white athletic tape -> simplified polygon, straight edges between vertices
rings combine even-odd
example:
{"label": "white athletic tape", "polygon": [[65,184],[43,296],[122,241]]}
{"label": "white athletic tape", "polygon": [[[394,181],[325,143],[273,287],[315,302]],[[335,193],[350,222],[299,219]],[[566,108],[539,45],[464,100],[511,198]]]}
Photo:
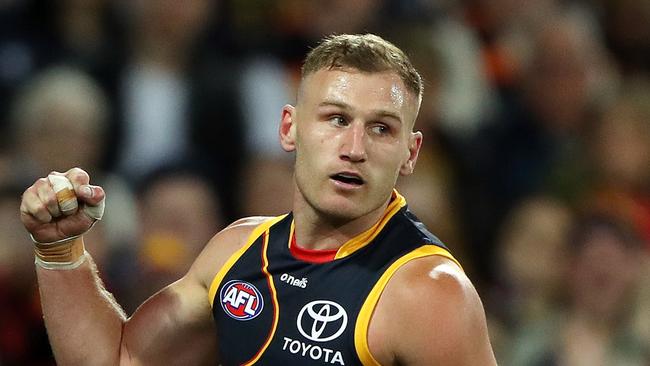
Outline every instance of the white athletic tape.
{"label": "white athletic tape", "polygon": [[65,177],[56,175],[48,175],[48,179],[50,182],[54,191],[55,191],[60,210],[65,215],[70,215],[76,212],[78,204],[72,183]]}
{"label": "white athletic tape", "polygon": [[101,220],[103,216],[105,207],[105,198],[103,198],[98,204],[93,206],[91,205],[85,204],[83,208],[84,212],[90,217],[96,220]]}
{"label": "white athletic tape", "polygon": [[[75,213],[78,207],[78,204],[72,183],[66,177],[57,175],[48,175],[48,178],[56,194],[60,209],[64,215],[69,215]],[[95,220],[101,220],[103,216],[105,208],[105,197],[96,205],[85,204],[83,210],[89,217]]]}
{"label": "white athletic tape", "polygon": [[88,253],[84,250],[83,254],[79,258],[73,262],[51,262],[45,261],[35,255],[35,264],[45,269],[50,270],[70,270],[78,268],[87,258]]}

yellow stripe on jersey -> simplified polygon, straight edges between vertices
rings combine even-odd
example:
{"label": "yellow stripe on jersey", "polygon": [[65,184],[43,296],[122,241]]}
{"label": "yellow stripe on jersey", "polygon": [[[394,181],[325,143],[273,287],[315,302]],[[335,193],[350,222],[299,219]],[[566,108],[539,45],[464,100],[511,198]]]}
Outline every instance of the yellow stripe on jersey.
{"label": "yellow stripe on jersey", "polygon": [[369,229],[348,241],[337,251],[335,259],[343,258],[355,252],[369,244],[383,229],[388,222],[400,209],[406,205],[406,201],[404,197],[395,190],[393,190],[393,198],[386,209],[382,218],[374,225]]}
{"label": "yellow stripe on jersey", "polygon": [[290,227],[288,243],[286,244],[290,251],[291,245],[293,242],[293,238],[295,231],[295,220],[292,220],[291,223]]}
{"label": "yellow stripe on jersey", "polygon": [[212,307],[217,290],[220,284],[227,273],[239,259],[253,244],[259,237],[273,225],[283,219],[286,215],[275,217],[262,223],[255,228],[249,236],[246,243],[231,256],[220,269],[212,280],[208,294],[211,307]]}
{"label": "yellow stripe on jersey", "polygon": [[264,237],[263,250],[263,266],[262,270],[267,279],[273,303],[274,308],[273,323],[267,339],[265,343],[251,360],[243,364],[245,366],[253,365],[259,360],[266,350],[274,337],[277,328],[279,317],[279,303],[276,289],[274,285],[272,276],[268,271],[268,262],[269,264],[267,253],[269,237],[268,229]]}
{"label": "yellow stripe on jersey", "polygon": [[424,245],[412,251],[396,260],[383,274],[374,286],[365,301],[361,309],[355,326],[354,341],[357,354],[363,365],[368,366],[381,366],[371,354],[368,344],[368,330],[371,318],[380,296],[391,278],[398,269],[411,260],[427,256],[437,255],[445,257],[453,261],[462,268],[456,259],[444,248],[433,245]]}

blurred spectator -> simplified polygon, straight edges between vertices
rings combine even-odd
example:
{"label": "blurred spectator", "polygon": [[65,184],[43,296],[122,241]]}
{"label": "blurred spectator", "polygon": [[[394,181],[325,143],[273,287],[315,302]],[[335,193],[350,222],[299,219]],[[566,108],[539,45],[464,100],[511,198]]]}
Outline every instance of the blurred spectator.
{"label": "blurred spectator", "polygon": [[142,181],[138,190],[139,234],[138,244],[134,253],[137,258],[134,269],[135,273],[128,277],[129,287],[124,295],[115,295],[125,297],[123,305],[129,314],[135,307],[164,286],[178,279],[187,272],[192,262],[214,234],[225,227],[219,200],[210,181],[187,164],[164,166],[153,172]]}
{"label": "blurred spectator", "polygon": [[573,366],[590,365],[613,365],[646,366],[650,360],[650,350],[633,322],[637,307],[642,305],[639,301],[641,266],[643,258],[638,235],[614,217],[603,215],[594,215],[584,218],[576,228],[569,251],[570,270],[567,279],[568,303],[563,312],[556,315],[549,315],[539,323],[522,328],[511,346],[512,356],[504,365],[569,365]]}
{"label": "blurred spectator", "polygon": [[587,20],[572,13],[556,15],[531,35],[532,51],[528,58],[518,93],[509,98],[504,98],[501,110],[494,120],[483,129],[466,149],[462,158],[468,173],[461,182],[460,192],[468,229],[473,236],[471,242],[484,262],[484,274],[490,273],[489,264],[493,261],[491,246],[504,215],[520,200],[529,195],[548,192],[568,200],[578,200],[587,174],[586,169],[585,132],[589,130],[602,91],[610,84],[603,84],[609,78],[591,76],[609,72],[600,60],[604,57],[595,31]]}
{"label": "blurred spectator", "polygon": [[17,213],[19,209],[22,187],[10,185],[0,185],[0,250],[0,365],[54,365],[42,317],[34,269],[33,245],[22,227]]}
{"label": "blurred spectator", "polygon": [[112,76],[116,64],[123,55],[121,45],[123,35],[121,19],[123,18],[118,12],[115,2],[108,0],[83,0],[41,1],[28,0],[32,8],[32,25],[37,33],[37,44],[39,48],[42,66],[46,67],[53,64],[62,63],[73,65],[82,69],[98,79],[104,81]]}
{"label": "blurred spectator", "polygon": [[486,298],[486,304],[490,317],[490,328],[498,360],[509,352],[510,342],[516,341],[515,335],[521,329],[538,324],[557,312],[562,304],[565,282],[569,265],[566,255],[568,248],[568,236],[573,224],[573,212],[565,205],[552,198],[543,196],[525,198],[509,213],[499,232],[497,254],[497,283]]}
{"label": "blurred spectator", "polygon": [[412,36],[424,40],[432,46],[438,55],[441,72],[439,72],[439,92],[436,99],[432,99],[429,103],[437,103],[440,115],[439,127],[449,138],[458,143],[465,142],[473,137],[488,118],[493,113],[497,99],[490,75],[486,70],[483,59],[484,53],[482,41],[464,17],[464,8],[460,2],[448,1],[440,2],[423,2],[428,5],[437,4],[435,11],[427,20],[430,29],[421,30],[421,34]]}
{"label": "blurred spectator", "polygon": [[188,70],[197,41],[209,23],[212,4],[207,0],[167,1],[141,0],[131,4],[128,9],[130,38],[132,42],[125,69],[122,78],[120,91],[124,108],[124,145],[120,152],[118,164],[120,171],[136,179],[145,175],[167,160],[187,156],[190,148],[190,135],[188,118],[190,91],[191,86],[188,79]]}
{"label": "blurred spectator", "polygon": [[237,63],[209,43],[210,30],[220,3],[207,0],[162,1],[154,0],[143,0],[123,4],[128,21],[127,37],[130,41],[126,58],[116,79],[117,124],[114,130],[114,154],[116,169],[133,183],[165,163],[184,159],[201,160],[206,170],[217,179],[219,193],[228,217],[238,216],[236,185],[239,179],[243,148],[239,89],[236,83],[240,68]]}
{"label": "blurred spectator", "polygon": [[[79,67],[100,80],[107,80],[111,78],[114,66],[121,55],[119,44],[122,34],[114,3],[106,0],[75,0],[53,1],[19,0],[21,1],[3,1],[0,5],[0,110],[6,110],[10,101],[18,86],[25,82],[35,73],[54,64],[63,63]],[[0,132],[4,128],[7,116],[3,114],[0,118]]]}
{"label": "blurred spectator", "polygon": [[594,189],[595,200],[594,204],[629,218],[635,223],[642,234],[650,254],[650,172],[648,168],[650,164],[650,83],[636,80],[623,85],[620,96],[607,108],[600,119],[591,141],[594,164],[594,178],[591,185]]}
{"label": "blurred spectator", "polygon": [[110,113],[105,95],[98,85],[84,73],[71,67],[54,67],[34,76],[22,89],[15,99],[11,117],[13,149],[19,159],[16,163],[20,181],[28,181],[50,170],[63,170],[70,166],[83,166],[94,175],[98,173],[96,164],[99,160],[104,146],[104,137]]}
{"label": "blurred spectator", "polygon": [[473,0],[467,2],[466,11],[468,22],[475,30],[481,44],[479,59],[484,64],[484,71],[491,84],[498,90],[502,91],[517,87],[521,79],[522,54],[529,45],[528,35],[534,29],[544,25],[559,12],[559,0],[534,0],[530,1],[510,0]]}
{"label": "blurred spectator", "polygon": [[310,34],[312,39],[319,39],[324,36],[336,33],[361,33],[366,32],[371,28],[376,28],[382,6],[382,1],[372,0],[359,0],[355,1],[339,0],[324,0],[326,1],[309,2],[308,10],[308,18],[306,18],[311,20],[305,30]]}

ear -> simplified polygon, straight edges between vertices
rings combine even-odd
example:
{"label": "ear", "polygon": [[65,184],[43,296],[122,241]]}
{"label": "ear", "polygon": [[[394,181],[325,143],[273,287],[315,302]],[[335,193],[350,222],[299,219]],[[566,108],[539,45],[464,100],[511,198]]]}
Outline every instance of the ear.
{"label": "ear", "polygon": [[280,125],[279,130],[280,142],[283,149],[288,152],[294,151],[296,147],[296,142],[295,144],[296,136],[296,127],[294,119],[295,119],[296,111],[295,107],[287,104],[283,107],[282,112],[282,116]]}
{"label": "ear", "polygon": [[409,175],[413,173],[418,156],[419,152],[422,142],[423,137],[422,132],[418,131],[416,132],[411,132],[410,134],[408,146],[409,155],[408,159],[404,162],[400,168],[400,175],[405,176]]}

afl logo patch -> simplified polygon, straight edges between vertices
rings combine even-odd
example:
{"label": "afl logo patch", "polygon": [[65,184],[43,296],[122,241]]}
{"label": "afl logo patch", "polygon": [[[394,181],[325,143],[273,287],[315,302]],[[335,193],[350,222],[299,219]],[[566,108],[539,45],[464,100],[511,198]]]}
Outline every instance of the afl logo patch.
{"label": "afl logo patch", "polygon": [[231,280],[224,285],[220,292],[220,296],[221,306],[228,316],[234,319],[244,321],[250,320],[258,316],[262,311],[264,303],[263,298],[259,290],[253,285],[247,282],[238,280]]}

